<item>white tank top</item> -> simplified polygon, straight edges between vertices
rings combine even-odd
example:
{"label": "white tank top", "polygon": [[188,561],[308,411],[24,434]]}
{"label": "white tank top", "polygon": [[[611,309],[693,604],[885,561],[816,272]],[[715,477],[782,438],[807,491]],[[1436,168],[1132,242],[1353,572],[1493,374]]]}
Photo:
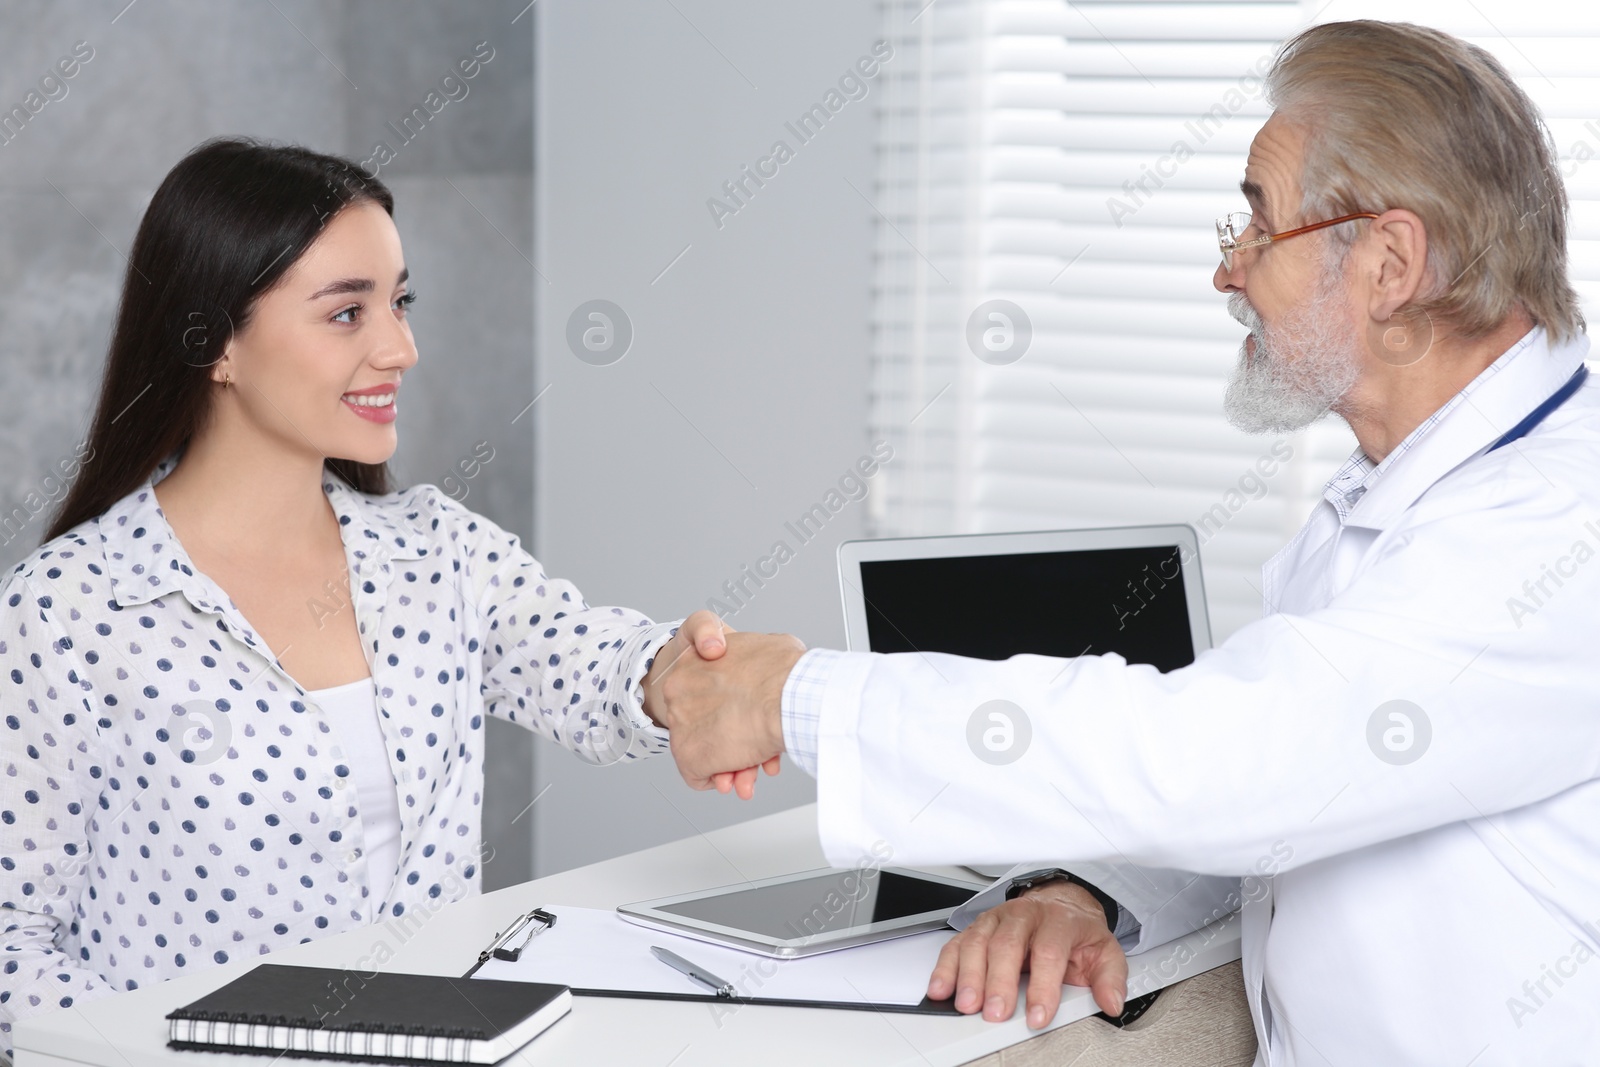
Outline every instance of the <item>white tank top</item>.
{"label": "white tank top", "polygon": [[[400,820],[398,794],[381,725],[373,681],[370,677],[340,686],[306,692],[328,717],[339,749],[334,762],[345,769],[354,787],[365,838],[362,842],[344,841],[347,849],[344,859],[353,866],[364,861],[369,888],[369,903],[375,919],[384,903],[397,873],[400,848]],[[362,849],[359,857],[353,854],[356,848]]]}

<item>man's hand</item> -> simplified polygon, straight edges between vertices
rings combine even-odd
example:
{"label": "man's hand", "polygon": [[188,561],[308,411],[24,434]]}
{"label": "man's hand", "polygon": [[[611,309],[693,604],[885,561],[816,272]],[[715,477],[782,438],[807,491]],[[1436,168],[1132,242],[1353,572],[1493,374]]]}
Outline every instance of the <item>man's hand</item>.
{"label": "man's hand", "polygon": [[[700,610],[687,617],[674,635],[657,653],[643,682],[644,695],[643,706],[647,715],[659,725],[664,725],[656,713],[660,680],[673,669],[684,655],[692,653],[705,660],[719,659],[726,651],[725,634],[735,632],[715,614],[707,610]],[[722,772],[713,776],[713,784],[723,795],[734,789],[743,800],[752,799],[758,767],[752,766],[733,772]],[[760,765],[771,776],[778,775],[782,757],[774,756]]]}
{"label": "man's hand", "polygon": [[769,763],[782,751],[781,696],[786,677],[805,650],[804,645],[791,635],[732,633],[725,635],[726,654],[710,660],[698,654],[683,656],[657,681],[653,716],[670,731],[672,752],[682,775],[691,787],[704,790],[718,784],[719,775],[743,770],[753,782],[755,766]]}
{"label": "man's hand", "polygon": [[1065,881],[1038,886],[984,913],[943,948],[930,980],[927,996],[938,1001],[956,994],[955,1008],[970,1015],[982,1006],[984,1017],[992,1022],[1011,1018],[1015,1008],[1021,971],[1026,962],[1030,975],[1027,997],[1027,1024],[1034,1030],[1046,1026],[1058,1010],[1063,982],[1091,987],[1096,1004],[1111,1017],[1122,1014],[1129,966],[1120,945],[1107,927],[1104,908],[1085,888]]}

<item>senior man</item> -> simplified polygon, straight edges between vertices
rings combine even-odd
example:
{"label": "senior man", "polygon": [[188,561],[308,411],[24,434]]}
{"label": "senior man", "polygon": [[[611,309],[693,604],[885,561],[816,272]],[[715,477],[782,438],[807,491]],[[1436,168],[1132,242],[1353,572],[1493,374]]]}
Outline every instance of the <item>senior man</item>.
{"label": "senior man", "polygon": [[[1265,617],[1168,675],[1109,656],[983,662],[944,655],[799,652],[790,638],[734,634],[720,661],[690,658],[663,681],[664,708],[680,768],[692,785],[783,752],[818,778],[820,832],[829,859],[844,864],[881,838],[902,863],[997,863],[1028,856],[1261,879],[1243,904],[1243,976],[1261,1064],[1546,1064],[1600,1061],[1600,561],[1600,384],[1585,380],[1587,343],[1566,266],[1566,204],[1550,138],[1531,102],[1487,53],[1432,29],[1356,21],[1311,28],[1285,45],[1267,82],[1274,112],[1252,144],[1242,187],[1251,211],[1218,223],[1223,262],[1214,281],[1249,332],[1225,403],[1232,420],[1250,431],[1292,431],[1331,410],[1351,425],[1360,447],[1338,471],[1300,533],[1263,569]],[[1089,941],[1021,914],[1009,948],[977,946],[971,966],[945,961],[935,986],[989,970],[1014,983],[1021,940],[1034,959],[1068,956],[1068,979],[1115,986],[1119,954],[1103,935]],[[1032,747],[1003,769],[976,760],[965,742],[969,716],[993,699],[1010,700],[1032,719]],[[974,625],[1003,624],[1004,607],[973,598]],[[1130,902],[1143,923],[1164,921],[1146,900]]]}

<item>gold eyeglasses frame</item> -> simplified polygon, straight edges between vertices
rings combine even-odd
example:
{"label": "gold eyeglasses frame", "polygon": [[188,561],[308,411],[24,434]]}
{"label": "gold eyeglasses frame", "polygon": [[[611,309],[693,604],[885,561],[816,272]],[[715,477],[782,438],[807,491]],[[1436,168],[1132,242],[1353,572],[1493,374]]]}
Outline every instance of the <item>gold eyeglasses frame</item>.
{"label": "gold eyeglasses frame", "polygon": [[[1265,235],[1245,241],[1239,240],[1239,235],[1249,228],[1253,213],[1248,211],[1230,213],[1216,220],[1218,242],[1225,271],[1232,271],[1234,253],[1246,249],[1265,245],[1357,219],[1375,219],[1379,217],[1376,213],[1357,212],[1275,234]],[[1243,218],[1243,222],[1236,224],[1236,220]]]}

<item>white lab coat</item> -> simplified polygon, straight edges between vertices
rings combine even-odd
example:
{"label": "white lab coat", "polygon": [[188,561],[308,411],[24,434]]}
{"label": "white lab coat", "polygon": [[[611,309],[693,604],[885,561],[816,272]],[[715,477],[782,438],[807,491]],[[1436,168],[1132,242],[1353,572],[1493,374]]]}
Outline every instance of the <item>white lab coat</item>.
{"label": "white lab coat", "polygon": [[[1112,655],[1065,660],[1024,655],[999,663],[932,654],[843,655],[826,680],[818,746],[820,832],[829,860],[845,865],[881,839],[899,863],[1005,863],[1024,855],[1192,871],[1230,879],[1248,875],[1242,928],[1245,983],[1260,1042],[1259,1065],[1539,1064],[1600,1063],[1600,558],[1600,380],[1595,376],[1517,444],[1484,450],[1566,382],[1585,357],[1587,339],[1552,349],[1539,329],[1471,383],[1466,396],[1384,472],[1342,523],[1331,503],[1321,502],[1298,536],[1263,569],[1266,615],[1184,668],[1164,675]],[[1031,745],[1016,763],[992,766],[968,750],[967,722],[980,703],[1011,700],[1031,719]],[[1153,910],[1127,883],[1105,887],[1128,908]],[[974,623],[1003,621],[1004,605],[973,600]],[[1411,733],[1381,705],[1411,701]],[[1204,919],[1204,900],[1189,903],[1187,922]],[[1408,742],[1415,762],[1389,763]]]}
{"label": "white lab coat", "polygon": [[1258,897],[1266,892],[1266,881],[1257,875],[1245,879],[1200,875],[1187,871],[1141,867],[1130,864],[1061,860],[1015,864],[987,888],[956,909],[948,922],[955,930],[963,930],[981,914],[1003,903],[1012,884],[1019,878],[1056,869],[1065,870],[1091,884],[1115,900],[1121,909],[1115,932],[1125,953],[1134,954],[1161,946],[1239,910],[1246,894]]}

